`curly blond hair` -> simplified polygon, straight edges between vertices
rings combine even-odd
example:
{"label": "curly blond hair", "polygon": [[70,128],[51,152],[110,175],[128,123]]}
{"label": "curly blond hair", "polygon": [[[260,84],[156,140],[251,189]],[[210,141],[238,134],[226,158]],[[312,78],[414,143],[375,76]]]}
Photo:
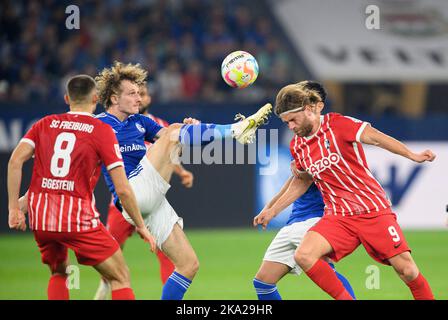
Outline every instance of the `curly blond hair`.
{"label": "curly blond hair", "polygon": [[111,96],[114,94],[120,94],[120,85],[122,80],[128,80],[140,86],[146,84],[147,71],[142,68],[139,63],[135,64],[126,64],[117,61],[109,68],[104,68],[95,78],[97,85],[99,101],[107,110],[111,105]]}
{"label": "curly blond hair", "polygon": [[274,111],[277,116],[281,114],[290,110],[294,110],[302,108],[307,105],[313,105],[318,102],[322,102],[325,100],[326,94],[322,86],[318,83],[306,80],[298,83],[288,85],[282,88],[277,95],[276,100]]}

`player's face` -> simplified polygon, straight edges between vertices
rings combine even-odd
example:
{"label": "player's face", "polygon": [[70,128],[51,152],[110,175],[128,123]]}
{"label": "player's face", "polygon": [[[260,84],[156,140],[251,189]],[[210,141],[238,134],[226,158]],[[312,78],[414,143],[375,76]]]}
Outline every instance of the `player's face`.
{"label": "player's face", "polygon": [[141,104],[140,109],[140,113],[143,113],[147,111],[151,102],[151,97],[148,92],[148,90],[146,86],[141,86],[140,89]]}
{"label": "player's face", "polygon": [[305,137],[310,135],[313,129],[314,123],[314,118],[306,107],[304,110],[296,112],[290,113],[285,114],[280,116],[281,120],[289,126],[287,127],[297,135],[301,137]]}
{"label": "player's face", "polygon": [[118,110],[123,113],[130,115],[139,113],[139,110],[142,100],[140,96],[139,87],[138,85],[128,80],[123,80],[120,85],[121,92],[118,96]]}

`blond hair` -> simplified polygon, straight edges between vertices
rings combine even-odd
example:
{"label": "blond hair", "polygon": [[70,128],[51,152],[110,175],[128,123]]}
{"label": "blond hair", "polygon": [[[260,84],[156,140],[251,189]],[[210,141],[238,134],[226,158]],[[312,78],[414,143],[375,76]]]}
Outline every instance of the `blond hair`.
{"label": "blond hair", "polygon": [[142,68],[139,64],[125,64],[115,61],[112,67],[103,69],[95,78],[98,90],[99,102],[104,105],[105,109],[109,108],[111,104],[111,96],[114,94],[121,94],[120,87],[121,81],[128,80],[140,86],[146,84],[147,71]]}
{"label": "blond hair", "polygon": [[285,112],[296,110],[297,111],[301,111],[307,105],[313,105],[319,102],[323,102],[325,98],[322,95],[321,89],[324,90],[321,86],[316,89],[316,83],[311,81],[306,80],[298,83],[288,85],[282,88],[277,95],[275,105],[274,111],[277,116]]}

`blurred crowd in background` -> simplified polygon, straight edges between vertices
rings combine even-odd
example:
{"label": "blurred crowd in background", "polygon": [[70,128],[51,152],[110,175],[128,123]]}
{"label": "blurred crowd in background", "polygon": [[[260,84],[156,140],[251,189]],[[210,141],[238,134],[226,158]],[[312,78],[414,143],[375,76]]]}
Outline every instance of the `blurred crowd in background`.
{"label": "blurred crowd in background", "polygon": [[[94,76],[98,71],[115,61],[138,62],[149,71],[150,88],[155,99],[162,102],[199,99],[216,102],[225,101],[232,98],[245,101],[250,100],[258,101],[274,95],[277,88],[292,81],[293,76],[300,76],[301,71],[294,66],[294,54],[279,34],[262,2],[224,1],[187,0],[183,1],[133,1],[115,0],[111,1],[89,0],[76,2],[80,10],[80,30],[66,30],[65,23],[68,16],[64,10],[71,2],[54,0],[32,1],[2,1],[1,19],[0,64],[0,101],[47,101],[62,95],[64,82],[71,74],[82,73]],[[242,93],[229,87],[221,80],[220,67],[223,59],[230,52],[243,49],[256,56],[261,71],[260,76],[253,88]]]}
{"label": "blurred crowd in background", "polygon": [[[286,84],[312,78],[304,63],[296,53],[272,13],[267,0],[115,0],[108,1],[94,0],[75,1],[80,11],[80,29],[70,30],[66,28],[67,8],[74,1],[62,0],[2,0],[0,6],[0,105],[32,102],[37,103],[62,102],[65,82],[69,76],[80,73],[94,76],[103,68],[116,61],[139,63],[149,71],[148,84],[154,101],[162,103],[198,101],[213,102],[250,102],[273,101],[278,90]],[[345,98],[335,102],[337,112],[362,113],[380,115],[407,115],[407,102],[400,97],[403,89],[399,83],[338,83],[339,88],[333,92],[343,92]],[[245,50],[254,55],[258,61],[260,73],[256,83],[243,91],[229,88],[221,78],[221,64],[226,55],[235,50]],[[434,113],[447,113],[444,96],[448,88],[447,83],[437,84],[426,84],[422,89],[424,109],[413,113],[418,116]],[[330,104],[336,100],[330,91]]]}

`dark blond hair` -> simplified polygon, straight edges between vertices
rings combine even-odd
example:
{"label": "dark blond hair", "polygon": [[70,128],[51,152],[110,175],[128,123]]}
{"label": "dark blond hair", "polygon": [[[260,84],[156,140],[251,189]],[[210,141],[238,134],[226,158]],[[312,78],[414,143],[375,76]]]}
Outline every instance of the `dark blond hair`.
{"label": "dark blond hair", "polygon": [[110,98],[114,94],[120,94],[120,85],[122,80],[128,80],[140,86],[146,84],[147,71],[146,71],[138,64],[125,64],[115,61],[112,67],[103,69],[95,78],[97,85],[99,98],[99,102],[104,105],[105,109],[108,109],[112,103]]}
{"label": "dark blond hair", "polygon": [[319,102],[324,102],[326,98],[326,94],[325,90],[322,85],[316,82],[307,80],[297,83],[288,85],[282,88],[277,95],[275,105],[274,111],[277,116],[285,112],[293,110],[301,111],[307,105],[314,105]]}

